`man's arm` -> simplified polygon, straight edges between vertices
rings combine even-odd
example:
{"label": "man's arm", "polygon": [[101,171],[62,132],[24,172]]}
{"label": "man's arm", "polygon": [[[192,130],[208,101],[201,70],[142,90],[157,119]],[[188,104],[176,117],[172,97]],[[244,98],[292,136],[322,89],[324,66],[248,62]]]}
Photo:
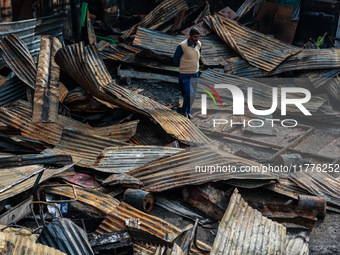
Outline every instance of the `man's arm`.
{"label": "man's arm", "polygon": [[178,66],[180,65],[180,59],[183,54],[183,51],[181,45],[178,45],[178,46],[174,54],[173,59],[173,61],[177,67]]}

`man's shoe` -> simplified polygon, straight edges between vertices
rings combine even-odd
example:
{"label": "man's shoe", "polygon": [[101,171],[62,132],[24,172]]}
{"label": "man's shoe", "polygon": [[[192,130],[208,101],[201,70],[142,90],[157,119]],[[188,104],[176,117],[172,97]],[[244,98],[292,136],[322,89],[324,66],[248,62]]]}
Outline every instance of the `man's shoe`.
{"label": "man's shoe", "polygon": [[190,113],[187,115],[188,119],[190,119],[194,118]]}

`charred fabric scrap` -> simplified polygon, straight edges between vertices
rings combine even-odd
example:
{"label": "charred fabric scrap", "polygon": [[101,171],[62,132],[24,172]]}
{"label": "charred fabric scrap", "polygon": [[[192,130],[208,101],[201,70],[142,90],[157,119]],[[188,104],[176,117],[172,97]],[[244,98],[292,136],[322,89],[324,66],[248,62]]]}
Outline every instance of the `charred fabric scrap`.
{"label": "charred fabric scrap", "polygon": [[[340,107],[340,62],[338,18],[339,6],[338,1],[291,1],[288,7],[286,1],[231,1],[227,7],[222,1],[173,0],[155,1],[122,1],[42,1],[35,1],[34,13],[29,0],[20,5],[13,1],[0,1],[0,179],[0,254],[213,254],[315,254],[315,223],[340,213],[339,143]],[[240,120],[229,106],[233,95],[227,90],[220,90],[218,96],[226,110],[219,108],[218,103],[208,102],[210,115],[201,114],[201,101],[195,100],[193,107],[194,118],[189,120],[176,111],[177,103],[169,107],[160,103],[151,86],[156,84],[162,88],[173,87],[177,80],[178,69],[171,61],[177,45],[188,37],[189,30],[196,26],[201,34],[202,47],[198,96],[216,84],[233,84],[247,96],[249,83],[253,86],[252,101],[254,108],[269,109],[272,105],[272,82],[250,78],[272,78],[276,86],[281,77],[294,79],[278,84],[282,87],[309,89],[312,98],[303,105],[313,116],[304,116],[295,105],[287,105],[286,114],[302,122],[293,130],[267,126],[262,129],[238,126],[212,127],[211,119]],[[242,170],[260,168],[266,163],[302,170],[287,172]],[[206,166],[230,166],[226,173]],[[246,107],[244,117],[247,121],[255,116]],[[277,110],[266,118],[276,118],[283,106],[278,105]],[[338,243],[328,248],[340,254]],[[309,24],[316,21],[319,25],[313,30]],[[300,84],[295,78],[304,78],[305,84]],[[148,97],[144,90],[151,92],[152,98]],[[281,101],[281,90],[277,97]]]}

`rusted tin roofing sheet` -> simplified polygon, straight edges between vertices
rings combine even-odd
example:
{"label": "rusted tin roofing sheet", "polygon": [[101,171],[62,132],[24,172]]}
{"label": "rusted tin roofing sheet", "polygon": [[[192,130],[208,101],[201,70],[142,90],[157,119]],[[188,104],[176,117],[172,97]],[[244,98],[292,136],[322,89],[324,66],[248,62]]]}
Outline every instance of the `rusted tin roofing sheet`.
{"label": "rusted tin roofing sheet", "polygon": [[[116,199],[109,195],[101,192],[95,191],[90,191],[85,189],[78,186],[73,186],[76,192],[77,196],[77,201],[86,204],[95,208],[100,214],[105,215],[109,214],[110,212],[115,211],[116,207],[121,203]],[[65,186],[58,187],[48,187],[43,189],[48,193],[50,193],[64,196],[70,198],[74,198],[74,194],[73,190],[69,187]]]}
{"label": "rusted tin roofing sheet", "polygon": [[[232,75],[225,74],[212,69],[208,69],[207,71],[203,72],[198,81],[199,85],[203,87],[202,84],[207,84],[213,87],[217,84],[229,84],[234,85],[238,87],[243,91],[244,95],[247,95],[247,89],[251,83],[253,90],[253,103],[258,106],[271,108],[272,104],[272,87],[268,85],[252,80],[245,78]],[[320,97],[312,96],[309,102],[308,102],[303,105],[311,112],[316,112],[324,104],[324,100]],[[225,98],[232,99],[232,95],[228,89],[217,89],[220,96]],[[292,106],[287,106],[287,112],[292,113],[301,111],[297,107],[290,105]],[[280,92],[278,92],[279,99],[281,96]],[[282,105],[278,105],[279,110]],[[295,97],[300,96],[298,95],[294,95]]]}
{"label": "rusted tin roofing sheet", "polygon": [[252,10],[255,5],[256,1],[257,0],[245,0],[244,2],[239,8],[236,12],[239,16],[239,18],[237,19],[239,19],[243,17],[249,12]]}
{"label": "rusted tin roofing sheet", "polygon": [[6,81],[4,84],[0,85],[0,107],[8,106],[20,99],[25,99],[26,97],[26,85],[19,79],[16,76]]}
{"label": "rusted tin roofing sheet", "polygon": [[95,163],[90,167],[102,172],[117,173],[125,173],[135,169],[144,165],[154,160],[159,158],[177,153],[183,150],[183,149],[174,148],[161,146],[123,146],[119,147],[110,147],[103,150],[99,155]]}
{"label": "rusted tin roofing sheet", "polygon": [[58,121],[54,123],[36,123],[32,121],[32,105],[24,101],[18,101],[8,108],[0,107],[0,113],[1,121],[6,124],[14,127],[20,129],[23,136],[45,142],[49,144],[56,145],[59,143],[62,133],[64,127],[72,128],[81,131],[98,136],[110,138],[120,141],[125,141],[131,138],[136,132],[137,125],[139,120],[100,128],[94,128],[90,126],[62,115],[58,115]]}
{"label": "rusted tin roofing sheet", "polygon": [[107,47],[106,47],[101,51],[100,52],[101,57],[106,60],[120,61],[124,62],[128,62],[133,61],[134,57],[135,59],[135,54],[132,52],[115,44],[112,44]]}
{"label": "rusted tin roofing sheet", "polygon": [[257,254],[266,255],[278,254],[286,255],[286,227],[265,217],[258,211],[250,207],[242,198],[237,189],[236,188],[231,198],[227,209],[220,223],[216,237],[213,245],[210,254],[214,255],[219,254]]}
{"label": "rusted tin roofing sheet", "polygon": [[265,36],[265,35],[242,25],[237,22],[219,15],[215,15],[213,16],[209,16],[206,21],[211,28],[218,34],[220,38],[251,64],[266,71],[271,71],[280,65],[288,57],[296,54],[301,51],[301,49],[283,42],[279,40]]}
{"label": "rusted tin roofing sheet", "polygon": [[[133,42],[133,45],[149,50],[153,52],[158,55],[167,57],[172,58],[174,54],[179,43],[188,38],[184,36],[174,36],[170,35],[160,32],[145,28],[139,27]],[[203,64],[209,66],[226,65],[228,59],[236,56],[235,52],[218,38],[210,37],[201,37],[200,40],[202,44],[201,60]]]}
{"label": "rusted tin roofing sheet", "polygon": [[340,48],[331,48],[329,49],[302,49],[302,51],[295,55],[289,57],[273,70],[268,72],[248,63],[244,60],[232,63],[225,64],[225,71],[226,73],[244,77],[261,77],[270,76],[290,71],[303,70],[312,70],[325,69],[340,68]]}
{"label": "rusted tin roofing sheet", "polygon": [[52,149],[48,149],[44,151],[44,153],[59,154],[68,154],[72,156],[74,162],[77,162],[77,165],[84,167],[91,167],[95,162],[98,156],[105,148],[115,146],[119,146],[128,145],[127,143],[119,142],[112,139],[105,138],[88,134],[83,132],[68,128],[64,128],[62,134],[59,144]]}
{"label": "rusted tin roofing sheet", "polygon": [[36,87],[34,97],[33,122],[56,122],[58,117],[59,97],[59,72],[60,74],[59,66],[55,62],[54,58],[56,53],[62,46],[58,39],[54,37],[50,36],[41,36],[41,42],[36,81]]}
{"label": "rusted tin roofing sheet", "polygon": [[[40,171],[38,170],[44,169],[43,174],[39,182],[40,183],[52,177],[57,174],[61,173],[73,167],[73,164],[67,165],[61,168],[45,168],[41,165],[35,165],[18,167],[6,168],[1,169],[0,174],[0,179],[2,180],[0,186],[0,190],[5,190],[2,192],[0,192],[0,201],[9,198],[29,189],[32,188],[35,182],[38,175],[33,173]],[[32,177],[22,182],[21,181],[25,179],[30,176]],[[12,187],[12,185],[18,182],[20,183]]]}
{"label": "rusted tin roofing sheet", "polygon": [[19,235],[12,233],[0,233],[0,253],[2,254],[31,255],[35,254],[44,255],[67,255],[61,251],[57,249],[53,248],[40,244],[35,243],[35,241],[21,235]]}
{"label": "rusted tin roofing sheet", "polygon": [[309,255],[309,247],[308,243],[309,239],[306,233],[304,232],[300,233],[302,234],[293,234],[287,233],[286,240],[286,254],[289,255]]}
{"label": "rusted tin roofing sheet", "polygon": [[[182,187],[188,185],[196,185],[211,182],[234,179],[272,180],[277,179],[268,173],[247,173],[240,171],[240,166],[251,166],[258,165],[256,162],[241,158],[220,150],[215,147],[212,146],[208,147],[203,147],[195,148],[153,161],[146,165],[128,173],[142,182],[146,186],[142,188],[147,191],[157,192]],[[218,171],[217,166],[226,167],[234,167],[234,171],[227,171],[227,169]],[[210,173],[208,169],[210,166],[215,167],[216,171]]]}
{"label": "rusted tin roofing sheet", "polygon": [[98,53],[95,47],[91,45],[85,47],[83,43],[78,43],[62,48],[56,55],[56,61],[64,71],[68,74],[93,96],[103,101],[108,102],[108,105],[114,104],[131,111],[137,112],[147,116],[152,117],[160,124],[165,131],[184,143],[191,144],[205,144],[212,141],[207,137],[194,125],[186,118],[180,114],[171,110],[167,107],[160,104],[144,96],[138,94],[115,84],[103,62],[99,57]]}
{"label": "rusted tin roofing sheet", "polygon": [[[146,231],[163,239],[166,234],[170,234],[173,239],[179,234],[180,234],[181,230],[168,222],[164,220],[141,211],[123,202],[121,202],[114,211],[110,212],[98,228],[95,233],[98,235],[110,232],[113,232],[126,229],[126,220],[131,219],[139,219],[140,223],[139,227],[142,231]],[[199,241],[198,242],[199,247],[204,249],[208,249],[211,247]],[[207,253],[200,252],[196,249],[193,248],[190,254],[205,254]],[[152,246],[148,249],[155,250],[155,246]]]}
{"label": "rusted tin roofing sheet", "polygon": [[31,88],[35,90],[36,75],[37,69],[33,59],[27,47],[24,42],[15,35],[11,34],[1,39],[0,44],[1,55],[4,59],[6,63],[16,75],[20,79]]}
{"label": "rusted tin roofing sheet", "polygon": [[[48,16],[36,19],[31,19],[19,21],[11,22],[4,22],[0,23],[0,39],[11,34],[14,34],[22,40],[27,46],[32,56],[35,56],[39,54],[41,35],[53,35],[63,41],[63,27],[65,19],[65,14],[61,13],[56,15]],[[4,62],[1,58],[0,65],[4,65]]]}
{"label": "rusted tin roofing sheet", "polygon": [[201,6],[206,2],[202,0],[166,0],[161,3],[137,24],[133,26],[128,30],[123,33],[122,38],[125,39],[129,36],[136,31],[137,27],[143,27],[152,29],[156,29],[166,22],[171,20],[171,19],[175,18],[178,13],[183,10],[188,10],[195,6]]}
{"label": "rusted tin roofing sheet", "polygon": [[51,223],[44,227],[36,242],[50,247],[55,248],[70,255],[93,255],[94,253],[91,247],[87,237],[87,233],[82,229],[75,224],[69,219],[64,218],[55,220]]}

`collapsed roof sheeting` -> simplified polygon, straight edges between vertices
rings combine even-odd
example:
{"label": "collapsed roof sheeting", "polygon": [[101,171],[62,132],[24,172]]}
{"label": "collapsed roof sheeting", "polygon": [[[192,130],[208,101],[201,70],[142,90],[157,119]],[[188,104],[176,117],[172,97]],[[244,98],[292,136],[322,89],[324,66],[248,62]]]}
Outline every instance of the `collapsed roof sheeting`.
{"label": "collapsed roof sheeting", "polygon": [[[183,36],[174,36],[170,35],[160,32],[140,27],[139,27],[133,42],[133,45],[146,49],[150,50],[156,54],[167,57],[172,58],[174,54],[179,43],[188,38]],[[200,40],[202,42],[202,46],[201,59],[203,64],[209,66],[226,65],[228,59],[236,56],[236,53],[229,47],[217,38],[210,37],[201,37]]]}
{"label": "collapsed roof sheeting", "polygon": [[166,22],[176,17],[178,13],[184,10],[188,10],[195,6],[201,6],[206,2],[203,0],[166,0],[161,3],[137,24],[133,26],[128,30],[123,33],[122,38],[125,39],[133,33],[135,32],[137,27],[143,27],[152,29],[156,29]]}
{"label": "collapsed roof sheeting", "polygon": [[2,39],[0,43],[1,54],[4,59],[6,63],[16,75],[20,79],[31,88],[35,90],[36,75],[37,69],[33,59],[27,47],[24,42],[15,35],[11,34]]}
{"label": "collapsed roof sheeting", "polygon": [[146,97],[133,92],[120,86],[115,83],[109,74],[95,47],[91,45],[85,47],[84,43],[80,43],[65,47],[58,51],[56,57],[56,61],[63,70],[68,74],[93,96],[110,104],[114,104],[131,111],[140,113],[144,115],[153,117],[162,127],[168,133],[184,143],[191,144],[205,144],[212,141],[207,137],[194,125],[186,118],[180,114],[171,110],[167,107],[160,104]]}
{"label": "collapsed roof sheeting", "polygon": [[98,157],[95,163],[91,168],[95,169],[102,172],[117,173],[125,173],[135,169],[144,165],[156,159],[160,158],[164,156],[171,155],[179,152],[183,150],[183,149],[174,148],[161,146],[134,146],[112,147],[107,148],[102,151]]}
{"label": "collapsed roof sheeting", "polygon": [[[277,179],[268,173],[255,172],[253,173],[248,173],[240,171],[240,166],[255,166],[257,163],[228,153],[220,150],[212,146],[208,147],[203,147],[195,148],[178,153],[174,155],[162,158],[149,163],[142,167],[132,171],[129,174],[144,183],[143,190],[155,192],[159,192],[171,189],[182,187],[188,185],[196,185],[211,182],[233,179],[271,180]],[[216,170],[214,173],[210,174],[208,167],[229,167],[234,169],[233,171],[225,169],[225,171],[220,171]]]}
{"label": "collapsed roof sheeting", "polygon": [[227,209],[222,219],[213,245],[210,254],[230,254],[234,253],[239,254],[255,254],[268,255],[277,254],[286,255],[286,227],[265,217],[258,211],[250,207],[242,198],[237,189],[236,188],[231,198]]}
{"label": "collapsed roof sheeting", "polygon": [[37,73],[36,80],[36,87],[34,96],[33,122],[56,122],[58,117],[59,97],[59,72],[60,74],[59,66],[55,62],[54,57],[56,53],[62,46],[58,39],[54,37],[50,36],[42,36],[41,41],[41,45],[39,57]]}
{"label": "collapsed roof sheeting", "polygon": [[242,25],[237,22],[219,15],[209,16],[206,21],[211,28],[218,34],[220,38],[224,41],[239,54],[252,65],[260,68],[266,71],[271,71],[281,64],[288,57],[296,54],[301,51],[301,49],[291,45],[282,42],[282,41],[268,37],[263,34],[248,28]]}
{"label": "collapsed roof sheeting", "polygon": [[8,106],[20,99],[22,99],[26,98],[26,85],[19,79],[16,76],[6,81],[4,84],[0,85],[0,107]]}

